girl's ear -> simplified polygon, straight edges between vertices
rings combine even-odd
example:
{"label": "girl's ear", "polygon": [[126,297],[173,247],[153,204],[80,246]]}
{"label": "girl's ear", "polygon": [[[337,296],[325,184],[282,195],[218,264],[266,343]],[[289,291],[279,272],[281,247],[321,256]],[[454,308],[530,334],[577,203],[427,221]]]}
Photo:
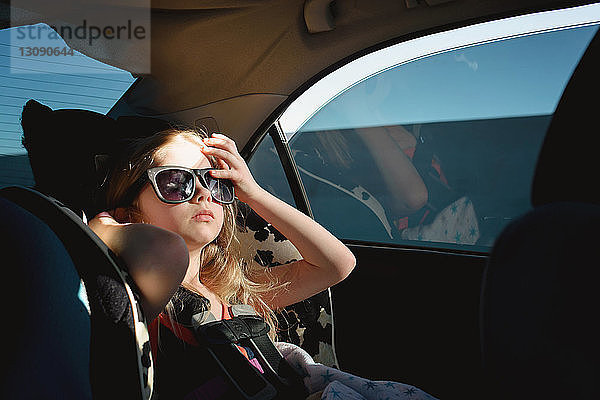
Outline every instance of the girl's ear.
{"label": "girl's ear", "polygon": [[113,215],[116,221],[120,223],[129,223],[131,222],[130,213],[128,209],[126,208],[121,208],[121,207],[115,209]]}

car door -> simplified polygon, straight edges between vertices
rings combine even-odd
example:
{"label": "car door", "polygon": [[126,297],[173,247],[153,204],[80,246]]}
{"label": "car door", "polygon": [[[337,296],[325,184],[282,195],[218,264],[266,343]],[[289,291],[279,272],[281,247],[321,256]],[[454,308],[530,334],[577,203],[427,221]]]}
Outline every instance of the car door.
{"label": "car door", "polygon": [[357,257],[357,267],[350,277],[332,288],[335,346],[340,369],[373,379],[392,380],[412,384],[440,398],[476,397],[480,384],[479,299],[482,274],[495,239],[509,222],[531,209],[530,191],[537,158],[548,126],[569,77],[598,28],[599,6],[586,7],[533,14],[450,30],[384,47],[344,64],[333,66],[323,78],[305,87],[263,137],[246,147],[252,172],[262,186],[312,216],[346,243]]}

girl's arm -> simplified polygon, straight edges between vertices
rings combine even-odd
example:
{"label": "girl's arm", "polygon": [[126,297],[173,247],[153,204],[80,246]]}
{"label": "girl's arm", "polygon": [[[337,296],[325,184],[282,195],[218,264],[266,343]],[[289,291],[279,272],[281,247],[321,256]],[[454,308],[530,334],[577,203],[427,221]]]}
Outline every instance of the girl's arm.
{"label": "girl's arm", "polygon": [[356,263],[355,257],[349,249],[334,236],[314,220],[267,192],[256,183],[243,159],[239,154],[233,140],[219,134],[213,134],[211,138],[205,139],[203,153],[215,156],[219,161],[223,169],[210,173],[215,177],[231,179],[235,186],[237,197],[248,205],[258,214],[272,225],[296,247],[304,259],[302,260],[266,270],[263,279],[275,279],[279,284],[289,284],[265,296],[264,299],[270,307],[277,309],[305,299],[339,282],[349,275]]}
{"label": "girl's arm", "polygon": [[141,303],[146,319],[151,322],[163,309],[182,281],[188,266],[189,253],[184,240],[177,234],[149,224],[133,223],[120,224],[107,212],[103,212],[89,221],[89,226],[126,265],[129,273],[139,289]]}
{"label": "girl's arm", "polygon": [[245,201],[253,210],[272,225],[292,243],[300,253],[303,259],[298,261],[268,269],[270,275],[279,283],[289,283],[288,287],[284,287],[265,297],[265,301],[274,309],[284,307],[305,299],[345,279],[355,267],[355,257],[349,249],[328,231],[312,219],[261,188]]}
{"label": "girl's arm", "polygon": [[373,159],[386,186],[387,191],[393,198],[389,206],[394,216],[404,216],[417,211],[427,204],[428,198],[428,190],[419,173],[408,156],[402,150],[399,141],[412,142],[412,146],[416,146],[416,139],[401,126],[393,127],[357,128],[357,132],[370,153],[374,155]]}

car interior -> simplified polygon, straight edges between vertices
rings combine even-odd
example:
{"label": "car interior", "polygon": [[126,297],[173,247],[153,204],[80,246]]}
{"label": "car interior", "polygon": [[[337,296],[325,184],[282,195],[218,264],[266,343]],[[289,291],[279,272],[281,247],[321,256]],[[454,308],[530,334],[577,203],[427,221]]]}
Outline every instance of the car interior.
{"label": "car interior", "polygon": [[[5,185],[0,190],[1,233],[8,279],[1,296],[9,315],[5,353],[1,367],[1,398],[61,397],[66,398],[151,398],[153,382],[147,326],[126,268],[85,223],[103,207],[84,196],[103,181],[97,165],[118,139],[150,131],[158,122],[180,122],[233,137],[254,174],[264,177],[265,187],[327,227],[343,222],[337,234],[356,256],[357,266],[348,279],[325,291],[280,312],[279,339],[303,346],[317,361],[369,379],[400,381],[419,387],[436,398],[593,399],[600,397],[598,331],[595,324],[597,248],[592,226],[600,218],[594,166],[598,141],[594,109],[599,86],[600,33],[594,34],[551,115],[496,119],[495,134],[517,139],[537,131],[525,139],[541,146],[510,155],[511,148],[496,148],[508,158],[531,160],[533,176],[524,178],[517,169],[504,171],[505,186],[518,186],[528,193],[527,212],[500,224],[481,215],[508,215],[508,211],[483,207],[478,200],[495,188],[481,177],[496,172],[493,162],[467,178],[448,161],[442,171],[431,163],[433,150],[424,145],[411,159],[429,194],[444,206],[462,199],[461,184],[470,190],[460,218],[477,218],[477,226],[461,234],[475,236],[472,247],[415,240],[401,223],[385,214],[391,201],[377,192],[387,181],[370,158],[361,159],[368,178],[358,187],[327,171],[322,154],[329,144],[321,138],[340,134],[377,155],[364,139],[382,130],[404,130],[423,142],[435,143],[435,159],[450,159],[449,148],[456,139],[441,132],[449,126],[467,139],[484,129],[482,120],[433,122],[358,129],[310,129],[288,138],[277,121],[284,111],[310,87],[336,69],[376,50],[436,33],[510,17],[585,5],[590,2],[557,0],[493,1],[460,0],[344,1],[327,0],[190,2],[179,1],[146,3],[152,27],[148,48],[101,39],[92,46],[87,40],[64,38],[68,45],[91,58],[132,73],[136,79],[105,115],[80,109],[62,110],[45,106],[42,98],[31,95],[29,118],[21,121],[23,133],[31,122],[37,131],[51,131],[53,141],[37,137],[49,165],[31,167],[47,173],[44,186]],[[240,240],[258,263],[273,267],[300,258],[300,254],[276,229],[242,204],[239,216]],[[66,11],[76,2],[62,1],[50,8],[40,4],[0,1],[0,29],[43,23],[53,26],[70,17]],[[108,14],[132,8],[125,1],[91,3]],[[368,236],[344,228],[354,226],[375,227]],[[113,303],[109,293],[124,292],[129,302]],[[464,157],[475,165],[482,154]],[[91,187],[72,184],[79,177]],[[426,216],[415,214],[408,218],[423,221]]]}

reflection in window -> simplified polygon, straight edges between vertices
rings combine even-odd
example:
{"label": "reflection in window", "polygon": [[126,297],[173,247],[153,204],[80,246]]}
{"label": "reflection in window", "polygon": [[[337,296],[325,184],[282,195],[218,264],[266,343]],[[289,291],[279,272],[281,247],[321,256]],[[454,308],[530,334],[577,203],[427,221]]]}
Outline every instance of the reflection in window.
{"label": "reflection in window", "polygon": [[422,240],[469,244],[474,244],[480,236],[479,229],[472,202],[461,193],[451,188],[431,142],[422,132],[422,124],[406,126],[399,125],[326,131],[306,132],[296,137],[292,145],[295,158],[312,205],[315,218],[342,237],[360,240],[394,242],[405,240]]}
{"label": "reflection in window", "polygon": [[445,247],[467,246],[487,250],[507,223],[531,208],[529,194],[537,157],[554,110],[572,72],[598,27],[585,26],[488,43],[438,54],[384,71],[350,87],[314,114],[290,140],[290,146],[302,177],[315,218],[340,238],[391,243],[419,244],[414,241]]}

